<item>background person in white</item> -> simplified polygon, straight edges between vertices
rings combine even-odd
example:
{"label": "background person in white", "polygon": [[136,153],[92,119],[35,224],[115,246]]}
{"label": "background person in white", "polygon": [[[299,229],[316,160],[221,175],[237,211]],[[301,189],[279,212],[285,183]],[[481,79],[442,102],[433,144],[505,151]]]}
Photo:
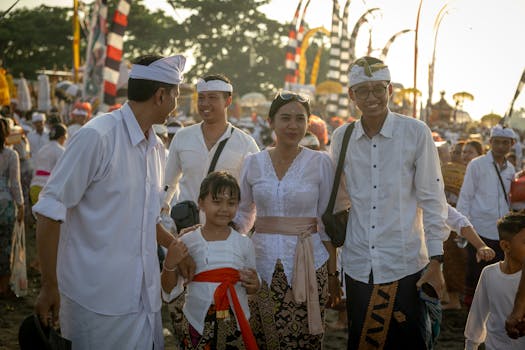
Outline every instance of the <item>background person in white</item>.
{"label": "background person in white", "polygon": [[184,56],[145,56],[138,59],[132,67],[128,84],[128,102],[121,108],[91,121],[82,127],[71,141],[55,167],[33,210],[37,217],[37,242],[42,274],[42,287],[35,306],[36,312],[45,325],[60,316],[61,333],[72,341],[74,349],[163,349],[160,290],[160,272],[157,257],[157,242],[167,248],[175,239],[158,224],[166,153],[162,144],[150,125],[164,123],[167,117],[175,108],[185,61]]}
{"label": "background person in white", "polygon": [[[505,159],[505,155],[509,152],[514,142],[514,133],[512,129],[498,125],[491,129],[490,141],[491,150],[484,155],[474,159],[468,164],[459,196],[456,208],[470,220],[477,232],[484,242],[496,252],[496,258],[490,261],[478,263],[476,259],[476,249],[470,245],[467,246],[467,264],[465,282],[465,304],[470,305],[481,271],[488,264],[497,262],[504,259],[503,252],[499,244],[499,239],[496,225],[498,220],[510,211],[508,194],[510,189],[510,185],[515,175],[515,170],[512,164]],[[498,175],[498,171],[505,188],[504,191]]]}
{"label": "background person in white", "polygon": [[[247,154],[259,152],[257,144],[252,137],[230,124],[227,119],[227,110],[232,102],[232,93],[233,89],[230,81],[227,77],[220,75],[209,75],[200,80],[196,85],[198,96],[198,111],[202,122],[179,130],[175,135],[170,146],[166,170],[165,183],[166,194],[163,204],[163,211],[169,212],[170,204],[188,200],[197,202],[200,185],[206,175],[218,145],[224,139],[230,137],[218,159],[215,171],[227,171],[239,181],[242,163]],[[201,224],[204,217],[201,216]],[[177,194],[177,184],[179,189]]]}
{"label": "background person in white", "polygon": [[32,114],[32,118],[33,130],[28,133],[27,137],[29,141],[30,145],[30,150],[32,158],[37,154],[41,147],[49,142],[49,131],[45,125],[46,117],[44,113],[36,112]]}
{"label": "background person in white", "polygon": [[[440,267],[443,250],[443,241],[449,236],[446,226],[447,210],[443,183],[438,156],[429,128],[419,120],[393,113],[388,108],[388,101],[392,91],[389,68],[380,60],[370,57],[365,57],[355,61],[350,68],[349,79],[350,84],[349,95],[362,112],[361,119],[357,121],[348,145],[344,167],[344,180],[352,205],[343,252],[343,268],[345,272],[349,335],[348,349],[359,348],[363,325],[370,321],[366,316],[372,292],[376,285],[399,281],[393,311],[399,317],[391,317],[386,339],[381,340],[386,348],[401,349],[426,349],[429,342],[419,324],[426,315],[426,307],[418,296],[417,289],[425,282],[430,282],[440,297],[444,282]],[[333,162],[337,162],[346,125],[335,130],[332,138],[331,153]]]}

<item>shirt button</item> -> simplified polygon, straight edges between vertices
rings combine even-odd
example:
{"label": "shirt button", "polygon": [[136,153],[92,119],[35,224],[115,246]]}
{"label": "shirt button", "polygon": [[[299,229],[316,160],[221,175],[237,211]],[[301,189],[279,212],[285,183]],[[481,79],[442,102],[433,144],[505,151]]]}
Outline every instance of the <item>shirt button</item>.
{"label": "shirt button", "polygon": [[376,206],[373,206],[374,211],[376,208]]}
{"label": "shirt button", "polygon": [[376,168],[376,165],[373,165],[373,168]]}
{"label": "shirt button", "polygon": [[378,187],[375,185],[372,187],[375,189]]}
{"label": "shirt button", "polygon": [[376,145],[374,143],[373,147],[376,148]]}
{"label": "shirt button", "polygon": [[373,225],[372,228],[373,230],[375,227],[375,225]]}
{"label": "shirt button", "polygon": [[375,249],[375,246],[372,246],[371,249]]}

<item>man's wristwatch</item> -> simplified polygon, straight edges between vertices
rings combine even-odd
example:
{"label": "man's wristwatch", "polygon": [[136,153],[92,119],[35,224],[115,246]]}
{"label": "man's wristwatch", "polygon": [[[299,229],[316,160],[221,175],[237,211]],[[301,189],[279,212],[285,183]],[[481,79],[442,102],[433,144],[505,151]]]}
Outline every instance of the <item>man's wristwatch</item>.
{"label": "man's wristwatch", "polygon": [[443,255],[435,255],[430,257],[430,260],[435,260],[439,262],[441,265],[444,261],[444,259]]}

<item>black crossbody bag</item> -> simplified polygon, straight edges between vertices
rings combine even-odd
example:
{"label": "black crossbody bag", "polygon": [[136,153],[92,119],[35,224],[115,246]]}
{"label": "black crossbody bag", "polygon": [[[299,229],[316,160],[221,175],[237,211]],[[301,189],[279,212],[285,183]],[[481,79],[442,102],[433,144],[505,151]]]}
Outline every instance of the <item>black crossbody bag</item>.
{"label": "black crossbody bag", "polygon": [[[197,204],[193,201],[189,200],[185,200],[174,205],[171,210],[170,215],[175,223],[178,232],[183,229],[189,227],[199,224],[199,210]],[[214,171],[219,157],[228,140],[230,139],[235,129],[233,127],[230,136],[220,142],[215,153],[208,170],[208,174]]]}
{"label": "black crossbody bag", "polygon": [[325,227],[325,231],[330,238],[334,247],[339,247],[343,245],[346,237],[346,231],[350,208],[334,213],[333,212],[335,205],[336,196],[338,191],[348,144],[356,122],[352,122],[346,129],[343,138],[340,155],[338,161],[332,189],[328,205],[324,213],[321,218]]}

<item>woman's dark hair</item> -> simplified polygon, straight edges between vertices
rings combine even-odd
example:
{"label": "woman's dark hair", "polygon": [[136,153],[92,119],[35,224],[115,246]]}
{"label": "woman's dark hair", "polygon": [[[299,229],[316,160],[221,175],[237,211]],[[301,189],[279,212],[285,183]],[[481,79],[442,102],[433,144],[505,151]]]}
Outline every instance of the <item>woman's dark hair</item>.
{"label": "woman's dark hair", "polygon": [[[128,83],[128,99],[133,101],[142,102],[146,101],[152,97],[156,92],[160,88],[164,88],[169,91],[177,85],[154,81],[150,80],[129,78]],[[156,61],[165,57],[157,55],[146,55],[139,57],[132,62],[135,64],[147,66]]]}
{"label": "woman's dark hair", "polygon": [[[311,113],[310,103],[308,98],[300,94],[290,92],[286,92],[286,94],[279,92],[275,97],[272,102],[268,114],[270,121],[273,121],[275,116],[280,108],[285,105],[292,102],[298,102],[304,107],[306,111],[307,117],[309,117]],[[290,98],[283,98],[283,95],[288,97]]]}
{"label": "woman's dark hair", "polygon": [[50,130],[49,133],[49,137],[50,141],[54,141],[67,134],[67,128],[64,124],[60,123],[58,123],[52,125]]}
{"label": "woman's dark hair", "polygon": [[[207,82],[213,80],[220,80],[226,83],[231,84],[232,84],[230,79],[226,76],[224,74],[218,73],[220,74],[213,74],[205,76],[202,79]],[[225,91],[223,92],[225,97],[226,98],[232,95],[232,93],[230,92]]]}
{"label": "woman's dark hair", "polygon": [[0,153],[2,152],[5,146],[5,141],[9,133],[8,131],[9,127],[8,121],[5,118],[1,117],[0,118]]}
{"label": "woman's dark hair", "polygon": [[236,179],[232,175],[225,171],[219,171],[208,174],[202,182],[200,187],[199,200],[204,200],[210,193],[213,199],[217,199],[218,195],[224,193],[226,190],[232,198],[236,198],[240,202],[240,188]]}
{"label": "woman's dark hair", "polygon": [[483,155],[483,147],[481,143],[475,140],[470,140],[465,143],[463,147],[467,146],[471,146],[472,147],[477,151],[478,155]]}

